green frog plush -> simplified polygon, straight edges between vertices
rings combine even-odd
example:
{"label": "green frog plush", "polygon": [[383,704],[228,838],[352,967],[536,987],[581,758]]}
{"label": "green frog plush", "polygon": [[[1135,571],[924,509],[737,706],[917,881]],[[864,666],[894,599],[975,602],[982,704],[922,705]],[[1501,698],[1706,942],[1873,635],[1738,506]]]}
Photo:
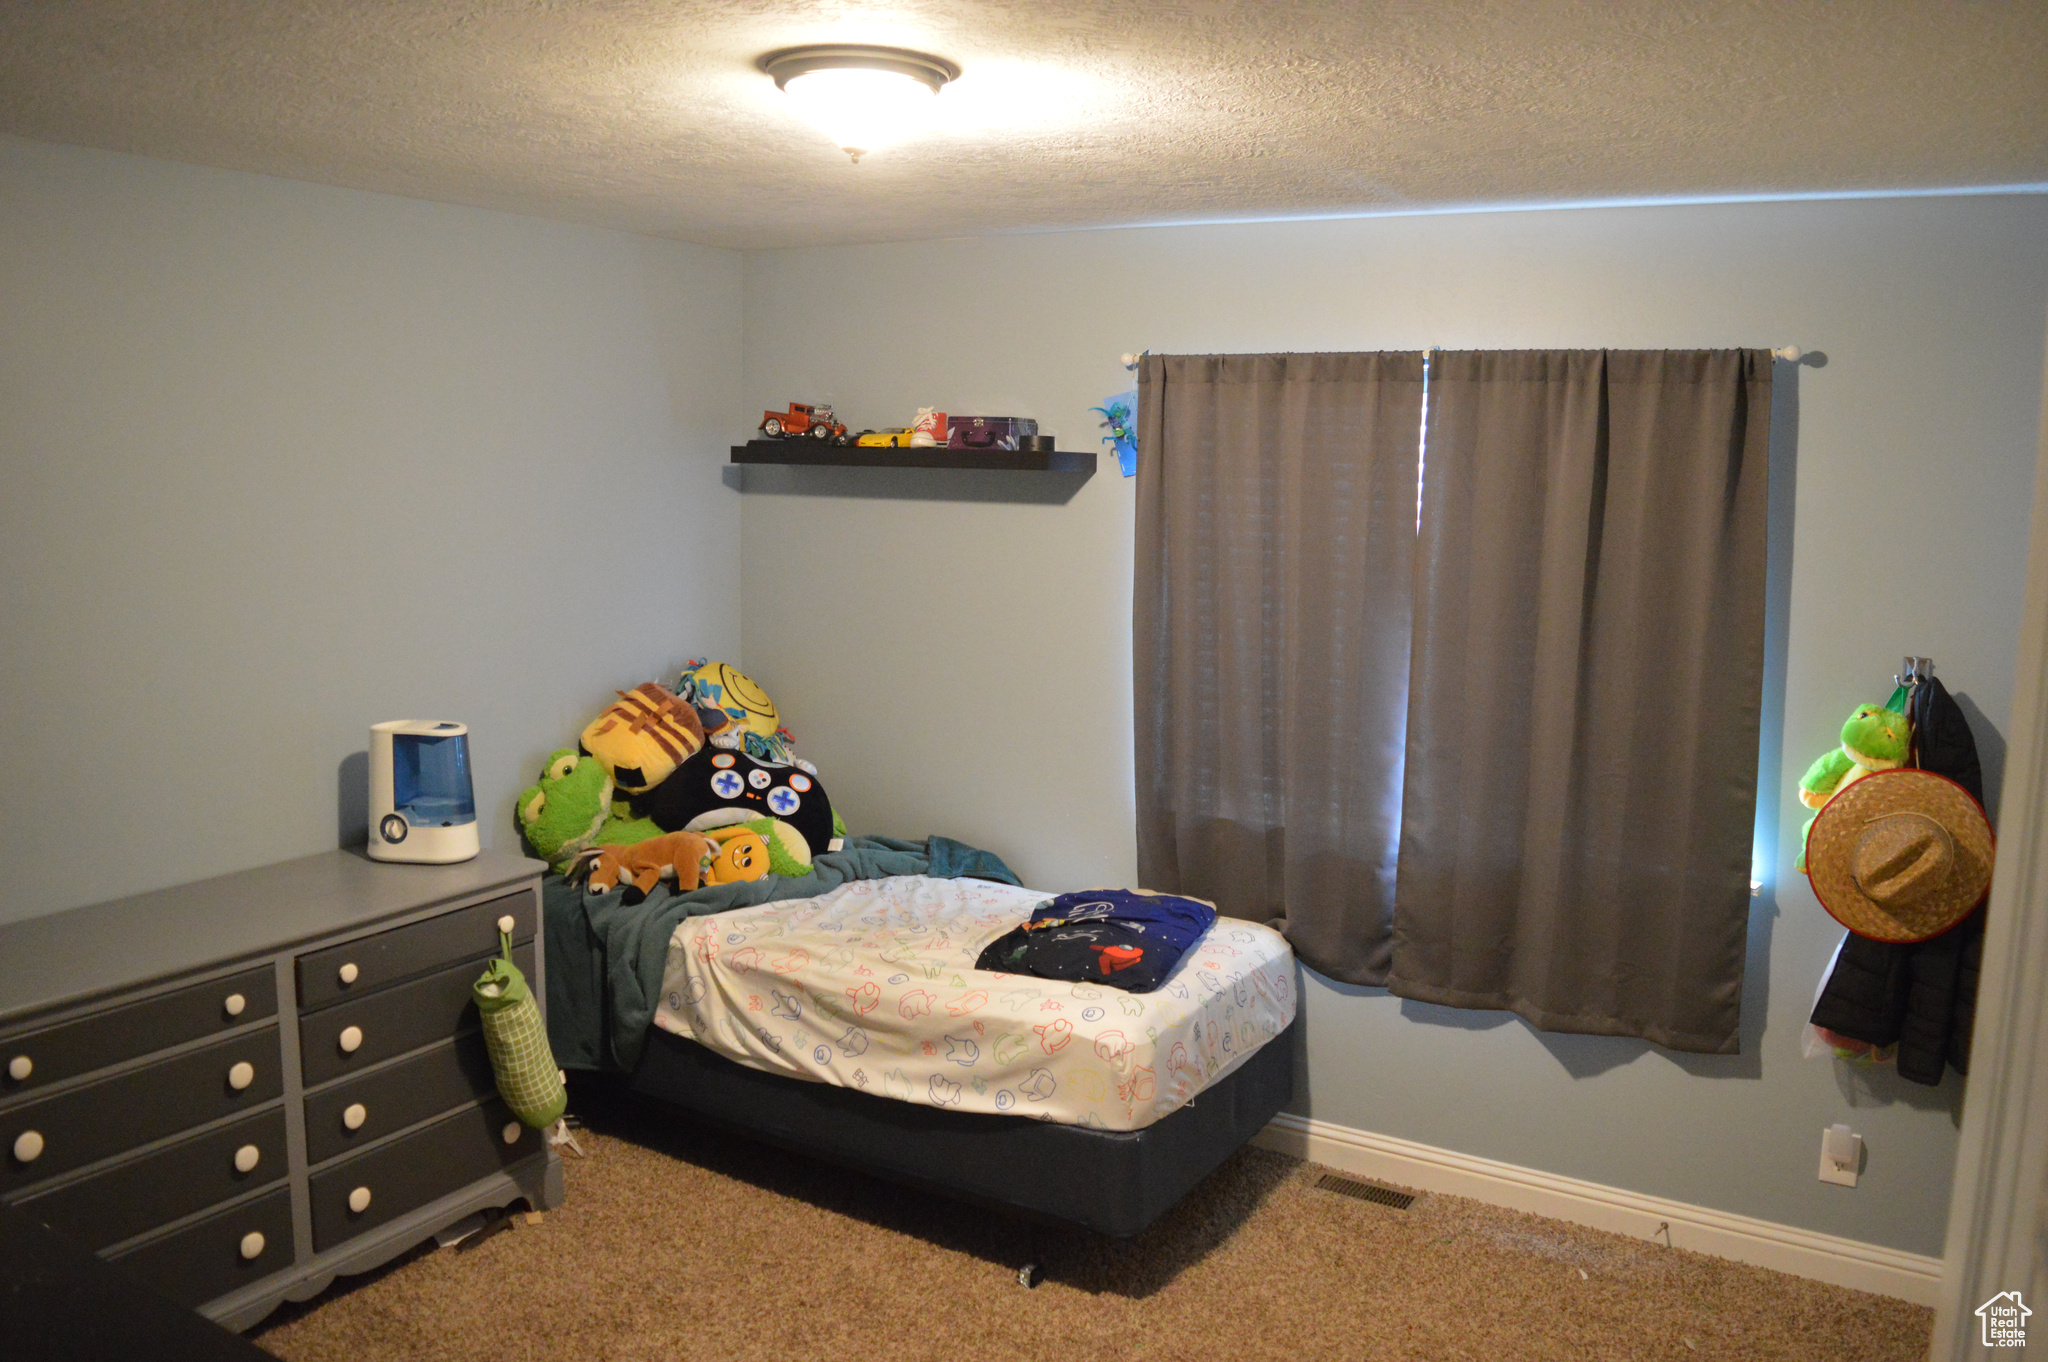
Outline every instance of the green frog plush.
{"label": "green frog plush", "polygon": [[[1873,771],[1901,768],[1908,754],[1909,730],[1906,715],[1880,705],[1867,704],[1857,707],[1841,729],[1841,745],[1814,761],[1800,781],[1800,799],[1806,806],[1817,811],[1842,790]],[[1796,869],[1805,871],[1805,844],[1814,820],[1810,817],[1803,829]]]}
{"label": "green frog plush", "polygon": [[593,847],[629,845],[663,833],[650,819],[632,817],[622,801],[615,806],[613,777],[602,762],[569,748],[550,753],[539,782],[520,793],[515,810],[527,844],[559,873],[564,873],[581,852]]}

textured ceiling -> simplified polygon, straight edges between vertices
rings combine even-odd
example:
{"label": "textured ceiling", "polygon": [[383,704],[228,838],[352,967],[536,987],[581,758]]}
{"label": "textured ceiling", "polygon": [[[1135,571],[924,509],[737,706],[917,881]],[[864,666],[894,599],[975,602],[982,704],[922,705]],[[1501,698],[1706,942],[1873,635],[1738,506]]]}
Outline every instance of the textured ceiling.
{"label": "textured ceiling", "polygon": [[[2048,182],[2048,3],[2032,0],[1164,0],[901,0],[15,0],[0,0],[0,130],[36,138],[581,221],[717,245],[753,247],[928,238],[1009,230],[1486,204]],[[918,139],[855,165],[793,114],[753,61],[775,47],[819,41],[885,43],[939,53],[965,70],[940,98],[941,127]]]}

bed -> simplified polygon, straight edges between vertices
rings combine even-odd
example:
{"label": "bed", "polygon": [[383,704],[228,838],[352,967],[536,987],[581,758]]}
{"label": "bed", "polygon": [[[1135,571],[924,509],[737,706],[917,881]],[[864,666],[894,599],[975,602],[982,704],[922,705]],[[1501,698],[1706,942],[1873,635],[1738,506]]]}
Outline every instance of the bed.
{"label": "bed", "polygon": [[[973,964],[982,947],[1051,895],[981,879],[913,874],[849,878],[816,896],[737,906],[711,914],[659,914],[651,925],[668,927],[649,1027],[609,1065],[634,1092],[767,1142],[1040,1223],[1080,1226],[1116,1237],[1136,1236],[1275,1116],[1292,1096],[1296,973],[1286,942],[1267,927],[1220,918],[1153,994],[980,971]],[[550,894],[550,952],[568,896]],[[1018,1274],[1027,1285],[1036,1280],[1035,1260]]]}

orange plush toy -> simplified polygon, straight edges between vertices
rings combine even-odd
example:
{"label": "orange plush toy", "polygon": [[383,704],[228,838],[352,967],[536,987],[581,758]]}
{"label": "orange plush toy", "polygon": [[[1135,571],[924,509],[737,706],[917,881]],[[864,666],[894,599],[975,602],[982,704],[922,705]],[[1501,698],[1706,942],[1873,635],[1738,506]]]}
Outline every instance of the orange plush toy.
{"label": "orange plush toy", "polygon": [[714,859],[711,843],[701,834],[681,830],[627,845],[592,848],[579,857],[579,868],[587,871],[589,887],[607,893],[624,881],[629,883],[627,902],[640,902],[661,880],[673,880],[677,892],[689,892],[699,887],[706,864]]}
{"label": "orange plush toy", "polygon": [[707,830],[701,835],[718,843],[718,850],[707,862],[704,874],[705,884],[715,884],[759,880],[770,872],[770,855],[768,846],[760,834],[741,825],[736,824]]}

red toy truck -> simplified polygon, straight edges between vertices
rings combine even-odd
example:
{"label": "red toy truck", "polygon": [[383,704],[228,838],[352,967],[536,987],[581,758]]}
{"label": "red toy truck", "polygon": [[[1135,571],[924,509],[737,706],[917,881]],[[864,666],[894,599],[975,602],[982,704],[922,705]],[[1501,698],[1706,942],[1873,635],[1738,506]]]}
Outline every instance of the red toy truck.
{"label": "red toy truck", "polygon": [[758,430],[769,439],[809,437],[822,441],[832,440],[842,444],[850,443],[847,428],[836,422],[831,405],[813,405],[792,402],[785,413],[766,412]]}

